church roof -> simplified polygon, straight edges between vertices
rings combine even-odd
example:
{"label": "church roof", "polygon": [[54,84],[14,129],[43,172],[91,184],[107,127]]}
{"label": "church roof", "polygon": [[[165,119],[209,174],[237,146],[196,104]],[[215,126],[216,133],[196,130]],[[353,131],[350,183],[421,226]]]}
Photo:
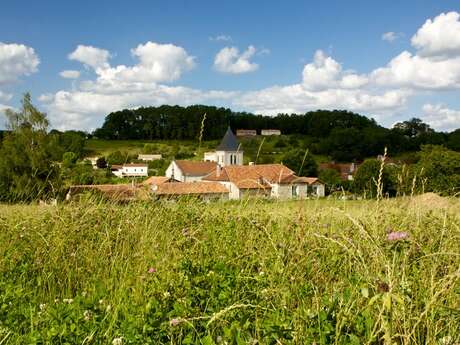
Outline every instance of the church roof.
{"label": "church roof", "polygon": [[217,146],[216,151],[238,151],[239,145],[239,143],[236,137],[233,133],[230,127],[229,126],[220,144]]}

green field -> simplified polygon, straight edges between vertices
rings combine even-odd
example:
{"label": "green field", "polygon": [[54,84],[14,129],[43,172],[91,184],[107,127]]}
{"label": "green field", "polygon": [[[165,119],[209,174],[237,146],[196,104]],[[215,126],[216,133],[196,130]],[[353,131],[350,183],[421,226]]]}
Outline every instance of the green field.
{"label": "green field", "polygon": [[[205,152],[214,150],[219,142],[218,140],[201,142],[186,140],[158,140],[154,141],[140,140],[112,140],[88,139],[85,145],[86,156],[106,156],[115,151],[120,151],[132,155],[143,153],[145,144],[154,144],[157,148],[154,153],[162,154],[165,159],[172,159],[177,150],[184,150],[189,152],[194,155],[186,158],[193,160],[202,160]],[[252,161],[278,163],[282,161],[283,154],[293,149],[304,148],[309,146],[303,141],[308,137],[296,136],[266,137],[257,136],[253,138],[239,138],[244,155],[245,165]],[[330,161],[328,157],[319,155],[315,155],[317,162],[325,162]],[[282,141],[284,145],[279,146],[278,141]]]}
{"label": "green field", "polygon": [[[456,344],[460,338],[460,200],[434,196],[374,201],[311,200],[286,202],[263,201],[256,199],[208,204],[186,199],[180,202],[116,204],[90,200],[56,206],[0,205],[0,344]],[[405,240],[388,241],[388,233],[400,231],[408,234]]]}

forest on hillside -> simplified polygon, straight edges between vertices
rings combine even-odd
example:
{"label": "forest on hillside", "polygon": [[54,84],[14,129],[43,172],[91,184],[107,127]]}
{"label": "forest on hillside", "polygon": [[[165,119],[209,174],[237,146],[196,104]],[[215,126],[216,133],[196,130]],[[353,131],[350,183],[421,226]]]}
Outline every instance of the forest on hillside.
{"label": "forest on hillside", "polygon": [[422,145],[443,145],[452,150],[460,151],[460,129],[450,133],[437,132],[417,118],[398,123],[391,129],[380,126],[372,119],[349,111],[337,110],[330,111],[324,110],[311,111],[304,114],[280,114],[274,117],[241,112],[234,112],[229,109],[198,105],[186,107],[165,105],[158,107],[144,107],[131,110],[127,109],[111,113],[106,117],[102,126],[93,133],[96,138],[115,140],[174,140],[197,139],[201,133],[204,140],[220,139],[229,125],[233,129],[253,129],[259,132],[263,129],[279,129],[283,134],[307,137],[307,144],[313,152],[330,156],[337,161],[359,160],[382,153],[386,146],[390,155],[419,151]]}

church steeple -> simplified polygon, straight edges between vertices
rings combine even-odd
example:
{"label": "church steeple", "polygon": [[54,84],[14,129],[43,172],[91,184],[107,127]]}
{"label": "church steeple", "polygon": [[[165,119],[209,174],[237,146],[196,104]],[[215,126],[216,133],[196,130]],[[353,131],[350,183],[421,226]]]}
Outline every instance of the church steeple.
{"label": "church steeple", "polygon": [[222,140],[218,146],[217,145],[216,151],[238,151],[239,147],[239,143],[236,137],[229,126]]}

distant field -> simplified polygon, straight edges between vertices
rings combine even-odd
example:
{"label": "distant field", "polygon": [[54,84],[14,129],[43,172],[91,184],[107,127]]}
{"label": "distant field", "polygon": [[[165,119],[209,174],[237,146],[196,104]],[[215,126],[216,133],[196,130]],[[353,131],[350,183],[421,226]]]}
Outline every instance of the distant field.
{"label": "distant field", "polygon": [[175,203],[138,203],[119,205],[91,200],[56,207],[17,205],[0,207],[0,344],[454,344],[460,342],[460,203],[459,199],[407,198],[380,201],[313,200],[284,202],[249,200],[208,204],[185,200]]}

